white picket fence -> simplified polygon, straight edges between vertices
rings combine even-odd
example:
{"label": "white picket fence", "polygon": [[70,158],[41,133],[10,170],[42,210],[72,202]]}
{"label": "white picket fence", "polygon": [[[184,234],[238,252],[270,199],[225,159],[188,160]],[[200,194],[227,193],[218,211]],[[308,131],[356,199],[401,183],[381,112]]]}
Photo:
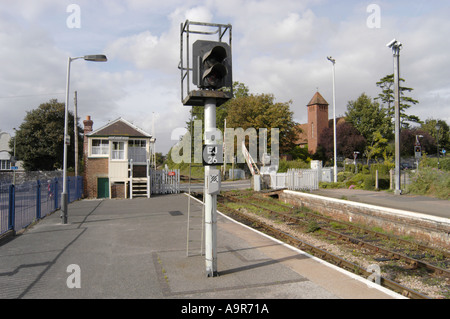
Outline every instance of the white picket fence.
{"label": "white picket fence", "polygon": [[150,184],[151,194],[171,194],[180,193],[180,172],[179,168],[174,170],[150,170]]}
{"label": "white picket fence", "polygon": [[319,173],[322,171],[315,169],[288,169],[287,173],[282,173],[270,174],[271,182],[271,188],[274,189],[287,188],[290,190],[317,190],[319,187]]}

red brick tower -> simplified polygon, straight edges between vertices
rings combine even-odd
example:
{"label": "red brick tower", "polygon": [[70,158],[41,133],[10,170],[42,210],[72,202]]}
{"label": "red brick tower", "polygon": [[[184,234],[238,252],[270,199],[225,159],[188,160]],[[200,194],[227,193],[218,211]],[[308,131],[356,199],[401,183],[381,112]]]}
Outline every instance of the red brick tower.
{"label": "red brick tower", "polygon": [[323,129],[328,128],[328,105],[327,101],[323,98],[319,92],[316,92],[313,97],[307,105],[308,109],[308,130],[307,134],[308,138],[308,151],[312,154],[316,153],[318,145],[320,135]]}

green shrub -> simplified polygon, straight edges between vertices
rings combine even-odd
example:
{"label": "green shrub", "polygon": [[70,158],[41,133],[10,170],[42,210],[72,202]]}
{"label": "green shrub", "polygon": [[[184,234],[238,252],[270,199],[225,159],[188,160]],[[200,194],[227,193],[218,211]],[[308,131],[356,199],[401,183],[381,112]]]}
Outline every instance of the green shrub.
{"label": "green shrub", "polygon": [[375,177],[374,179],[371,175],[368,175],[364,176],[363,184],[361,185],[364,190],[373,190],[375,187]]}
{"label": "green shrub", "polygon": [[278,172],[281,173],[287,172],[288,169],[308,169],[310,168],[310,164],[302,160],[295,160],[291,161],[281,160],[280,159],[279,164]]}
{"label": "green shrub", "polygon": [[[419,168],[429,167],[432,168],[437,168],[438,166],[438,159],[436,158],[430,158],[425,155],[424,155],[420,161]],[[446,171],[450,171],[450,157],[440,157],[439,160],[439,169]]]}
{"label": "green shrub", "polygon": [[412,177],[412,181],[407,187],[407,191],[413,194],[426,195],[437,197],[443,199],[450,199],[450,171],[439,170],[436,168],[427,167],[423,167],[418,169],[420,170]]}
{"label": "green shrub", "polygon": [[370,169],[370,173],[374,175],[377,169],[379,173],[379,176],[386,175],[390,176],[389,175],[389,171],[395,167],[395,164],[393,163],[377,163],[375,164],[371,164]]}

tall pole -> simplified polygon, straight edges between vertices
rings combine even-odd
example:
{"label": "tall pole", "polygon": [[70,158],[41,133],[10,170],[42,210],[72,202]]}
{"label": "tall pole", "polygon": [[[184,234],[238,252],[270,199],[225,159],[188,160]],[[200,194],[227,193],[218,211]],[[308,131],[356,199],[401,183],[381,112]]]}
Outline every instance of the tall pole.
{"label": "tall pole", "polygon": [[[438,124],[436,124],[436,128],[437,132],[436,134],[437,138],[437,157],[438,161],[437,164],[437,168],[440,169],[440,157],[439,140],[439,135],[440,125]],[[437,123],[437,121],[435,122]]]}
{"label": "tall pole", "polygon": [[78,135],[77,116],[77,91],[75,91],[74,94],[74,134],[75,154],[75,176],[78,176]]}
{"label": "tall pole", "polygon": [[[15,133],[14,140],[14,155],[13,153],[14,161],[15,161],[14,166],[16,166],[16,142],[17,132],[15,128],[14,129]],[[17,184],[16,183],[16,171],[14,168],[13,175],[13,185]]]}
{"label": "tall pole", "polygon": [[75,189],[77,193],[78,191],[78,160],[79,156],[78,151],[78,128],[77,107],[77,91],[75,91],[74,94],[74,143],[75,147],[74,151],[75,155],[75,164],[74,162],[75,168]]}
{"label": "tall pole", "polygon": [[[205,204],[205,255],[206,273],[209,278],[217,275],[217,199],[217,195],[212,195],[207,192],[204,192]],[[212,132],[216,130],[216,100],[212,98],[205,100],[204,118],[205,132],[205,144],[210,145],[215,143],[209,137],[207,133]],[[205,184],[208,178],[210,169],[209,166],[205,166]]]}
{"label": "tall pole", "polygon": [[334,181],[336,184],[337,180],[337,153],[336,132],[336,112],[335,91],[335,59],[334,59],[330,57],[328,59],[332,62],[333,86],[333,130],[334,142],[333,140],[334,146],[334,169],[333,167],[334,175]]}
{"label": "tall pole", "polygon": [[72,60],[69,56],[67,66],[66,90],[65,107],[64,138],[64,142],[63,175],[63,190],[61,196],[62,223],[67,225],[68,213],[68,203],[67,184],[66,179],[67,181],[67,157],[68,135],[68,113],[69,93],[70,71],[70,65]]}
{"label": "tall pole", "polygon": [[394,59],[394,96],[395,100],[394,104],[395,112],[395,188],[394,192],[397,196],[401,194],[400,155],[400,100],[399,74],[400,69],[399,66],[399,60],[401,44],[394,44],[392,47]]}

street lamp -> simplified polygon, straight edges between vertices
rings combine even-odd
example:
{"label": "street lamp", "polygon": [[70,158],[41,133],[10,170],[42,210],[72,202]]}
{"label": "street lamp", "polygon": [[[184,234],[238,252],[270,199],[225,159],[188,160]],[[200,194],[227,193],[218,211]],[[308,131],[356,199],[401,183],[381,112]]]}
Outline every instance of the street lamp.
{"label": "street lamp", "polygon": [[336,106],[335,99],[335,59],[334,60],[331,56],[326,58],[331,62],[332,62],[333,80],[333,121],[334,149],[334,169],[333,167],[334,175],[334,181],[336,184],[337,180],[337,156],[336,135],[336,119],[335,104]]}
{"label": "street lamp", "polygon": [[98,62],[106,62],[108,58],[104,55],[84,55],[86,56],[72,58],[68,57],[67,69],[66,88],[65,111],[64,139],[64,148],[63,171],[63,190],[61,196],[61,207],[62,213],[61,215],[63,224],[67,224],[68,210],[68,205],[67,182],[67,147],[70,143],[70,137],[68,134],[68,112],[69,94],[70,72],[70,66],[72,61],[79,59],[83,59],[87,61]]}
{"label": "street lamp", "polygon": [[394,60],[394,92],[395,124],[395,189],[394,193],[397,195],[401,195],[400,174],[400,112],[400,98],[399,75],[399,59],[400,51],[402,44],[395,39],[392,39],[386,46],[392,49]]}

